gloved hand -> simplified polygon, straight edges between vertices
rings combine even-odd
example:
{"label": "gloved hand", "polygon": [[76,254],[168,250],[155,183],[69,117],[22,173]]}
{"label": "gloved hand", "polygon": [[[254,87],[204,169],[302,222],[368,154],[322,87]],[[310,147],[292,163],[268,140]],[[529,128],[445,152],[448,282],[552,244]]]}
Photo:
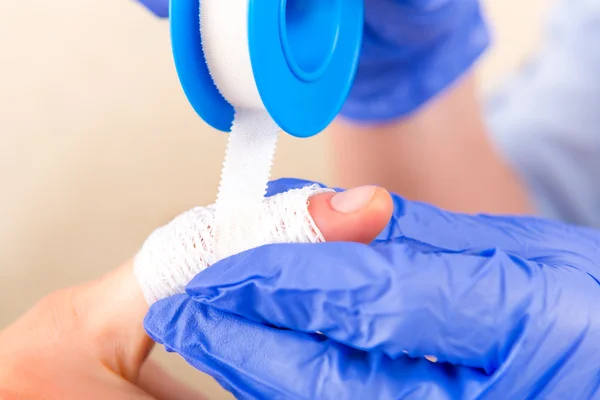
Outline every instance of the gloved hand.
{"label": "gloved hand", "polygon": [[[478,0],[365,0],[365,33],[361,59],[353,88],[341,113],[349,118],[366,121],[378,121],[393,120],[410,114],[446,88],[467,71],[489,45],[489,36],[483,19]],[[163,18],[168,15],[168,0],[137,0]]]}
{"label": "gloved hand", "polygon": [[[276,399],[512,399],[587,399],[600,397],[600,232],[532,218],[457,215],[395,197],[395,215],[386,230],[370,245],[339,243],[273,245],[259,248],[222,261],[195,277],[186,293],[154,304],[144,322],[150,337],[182,355],[191,365],[214,376],[223,386],[239,398]],[[437,364],[426,360],[425,356],[436,357]]]}
{"label": "gloved hand", "polygon": [[343,115],[349,118],[368,122],[393,120],[410,114],[426,103],[453,83],[470,69],[488,46],[489,36],[481,11],[479,0],[365,0],[365,32],[361,58],[354,85],[342,111]]}

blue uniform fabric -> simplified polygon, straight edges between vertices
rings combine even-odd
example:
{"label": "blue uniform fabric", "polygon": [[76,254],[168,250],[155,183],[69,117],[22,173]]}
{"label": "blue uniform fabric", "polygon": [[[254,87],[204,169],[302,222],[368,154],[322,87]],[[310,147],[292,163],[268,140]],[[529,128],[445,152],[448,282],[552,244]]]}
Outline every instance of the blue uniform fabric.
{"label": "blue uniform fabric", "polygon": [[569,0],[558,3],[549,16],[543,46],[533,59],[505,83],[498,92],[492,94],[488,100],[486,113],[489,129],[500,151],[525,181],[537,205],[541,215],[558,220],[600,228],[600,2],[593,0]]}
{"label": "blue uniform fabric", "polygon": [[[146,330],[154,340],[184,357],[191,365],[214,376],[225,387],[240,399],[500,399],[600,399],[600,306],[600,231],[529,217],[468,216],[449,212],[394,196],[395,212],[389,225],[372,244],[341,243],[268,245],[224,260],[196,276],[187,288],[187,293],[154,303],[145,320]],[[307,183],[286,180],[273,183],[271,193]],[[437,363],[428,362],[424,356],[435,356]]]}

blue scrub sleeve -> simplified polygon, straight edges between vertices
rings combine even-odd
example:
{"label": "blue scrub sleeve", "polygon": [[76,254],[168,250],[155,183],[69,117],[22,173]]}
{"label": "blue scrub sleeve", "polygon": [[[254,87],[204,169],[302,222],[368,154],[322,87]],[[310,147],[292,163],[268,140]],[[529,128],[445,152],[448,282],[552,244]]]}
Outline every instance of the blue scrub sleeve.
{"label": "blue scrub sleeve", "polygon": [[593,0],[572,0],[559,3],[553,11],[547,25],[546,40],[536,58],[505,84],[503,88],[487,100],[487,121],[494,140],[503,154],[524,179],[542,215],[572,223],[600,227],[600,2]]}

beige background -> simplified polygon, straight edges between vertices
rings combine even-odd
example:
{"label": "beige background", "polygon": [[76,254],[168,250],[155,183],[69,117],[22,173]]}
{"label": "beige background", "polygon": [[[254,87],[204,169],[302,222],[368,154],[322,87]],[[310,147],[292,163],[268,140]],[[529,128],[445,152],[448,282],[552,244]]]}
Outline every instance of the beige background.
{"label": "beige background", "polygon": [[[95,277],[131,256],[151,230],[191,206],[212,202],[215,194],[226,136],[208,129],[189,107],[177,81],[170,54],[167,22],[154,19],[132,0],[0,0],[0,326],[6,325],[48,291]],[[517,65],[538,42],[541,11],[549,0],[488,0],[488,12],[496,31],[496,46],[482,65],[483,82],[489,86]],[[309,178],[330,182],[327,164],[327,134],[311,140],[285,138],[277,154],[274,174]],[[161,349],[156,356],[187,381],[211,393],[213,399],[229,398],[216,384],[185,365],[177,356],[163,354]]]}

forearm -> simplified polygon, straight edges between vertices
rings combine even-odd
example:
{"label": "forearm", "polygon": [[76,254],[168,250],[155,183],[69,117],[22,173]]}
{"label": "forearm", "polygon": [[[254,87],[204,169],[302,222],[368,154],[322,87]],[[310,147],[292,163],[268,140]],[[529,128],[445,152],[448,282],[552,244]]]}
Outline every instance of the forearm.
{"label": "forearm", "polygon": [[410,199],[428,202],[449,210],[466,212],[515,213],[529,213],[531,209],[524,188],[516,175],[496,153],[488,138],[482,119],[476,93],[475,78],[467,77],[412,116],[398,121],[381,125],[360,125],[339,119],[329,128],[332,142],[332,155],[336,184],[345,187],[367,184],[381,185]]}

